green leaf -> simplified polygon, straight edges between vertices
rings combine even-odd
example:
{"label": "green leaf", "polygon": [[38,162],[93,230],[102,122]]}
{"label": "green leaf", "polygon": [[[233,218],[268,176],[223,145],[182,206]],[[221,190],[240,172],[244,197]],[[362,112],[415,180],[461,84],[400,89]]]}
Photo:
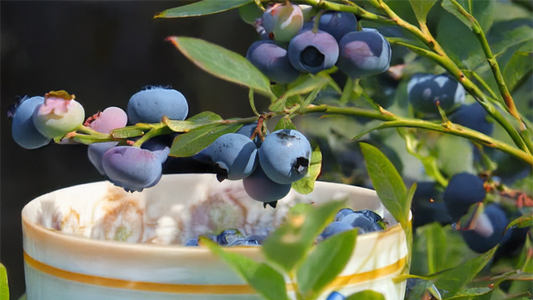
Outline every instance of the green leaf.
{"label": "green leaf", "polygon": [[204,0],[197,2],[193,3],[170,9],[164,11],[156,15],[155,18],[173,18],[188,17],[208,15],[217,13],[233,9],[244,5],[253,2],[253,0],[223,0],[225,1],[217,0]]}
{"label": "green leaf", "polygon": [[363,290],[365,291],[358,292],[351,295],[346,298],[345,300],[385,300],[385,297],[380,293],[375,291],[369,290]]}
{"label": "green leaf", "polygon": [[507,229],[512,228],[523,228],[533,226],[533,213],[531,213],[529,214],[523,215],[515,219],[508,224]]}
{"label": "green leaf", "polygon": [[476,287],[474,288],[468,288],[460,290],[455,296],[447,298],[445,299],[457,299],[455,300],[463,299],[465,300],[470,299],[473,297],[475,297],[487,294],[492,291],[494,290],[488,287]]}
{"label": "green leaf", "polygon": [[271,267],[264,263],[257,262],[241,254],[226,251],[216,243],[206,238],[201,237],[200,239],[201,243],[209,248],[213,253],[224,261],[250,285],[254,289],[267,300],[288,300],[286,285],[284,278],[281,274]]}
{"label": "green leaf", "polygon": [[485,266],[491,259],[496,251],[497,247],[495,247],[487,252],[452,269],[447,270],[431,276],[437,288],[441,291],[444,298],[448,298],[454,296],[465,286],[472,281],[472,280]]}
{"label": "green leaf", "polygon": [[297,270],[297,277],[298,287],[305,299],[315,299],[342,271],[351,257],[356,244],[357,230],[352,230],[336,234],[322,241],[309,253],[307,258]]}
{"label": "green leaf", "polygon": [[416,16],[416,17],[420,23],[426,23],[426,18],[428,13],[432,7],[437,1],[438,0],[409,0],[410,3]]}
{"label": "green leaf", "polygon": [[273,131],[275,131],[283,129],[292,129],[296,130],[296,126],[293,123],[289,115],[286,115],[280,119],[274,128]]}
{"label": "green leaf", "polygon": [[449,12],[451,13],[464,24],[471,30],[474,22],[471,19],[464,15],[458,7],[450,0],[443,0],[441,6]]}
{"label": "green leaf", "polygon": [[201,39],[186,37],[169,37],[168,39],[189,59],[199,67],[205,71],[215,76],[225,80],[249,87],[269,97],[273,96],[268,78],[264,75],[245,58],[239,54],[214,44]]}
{"label": "green leaf", "polygon": [[[439,138],[436,144],[437,157],[439,169],[450,176],[463,172],[473,173],[475,172],[474,163],[474,157],[472,149],[472,145],[469,140],[464,138],[446,134],[439,137]],[[457,153],[463,153],[458,157]]]}
{"label": "green leaf", "polygon": [[509,28],[506,31],[507,26],[502,26],[505,28],[497,28],[501,24],[496,22],[495,28],[488,37],[488,41],[491,47],[492,51],[495,56],[501,55],[504,51],[513,46],[528,42],[533,40],[533,28],[527,25]]}
{"label": "green leaf", "polygon": [[428,226],[424,232],[426,240],[426,244],[428,265],[428,269],[430,274],[439,272],[445,269],[444,263],[445,263],[447,253],[446,240],[446,236],[444,230],[441,225],[437,221]]}
{"label": "green leaf", "polygon": [[[440,9],[440,19],[437,26],[436,39],[450,57],[455,62],[461,67],[472,70],[486,61],[483,50],[477,38],[472,31],[472,20],[463,15],[453,3],[449,0],[444,0]],[[476,18],[485,33],[492,25],[494,5],[494,0],[484,1],[475,1],[459,0],[458,3],[471,15]]]}
{"label": "green leaf", "polygon": [[410,208],[410,203],[406,203],[406,187],[400,175],[386,156],[375,147],[365,143],[359,143],[364,156],[368,172],[374,188],[376,191],[380,199],[395,219],[401,224],[403,228],[407,228],[408,226],[407,222]]}
{"label": "green leaf", "polygon": [[262,247],[263,252],[268,261],[278,266],[288,273],[292,272],[306,257],[306,254],[313,244],[316,238],[333,219],[336,213],[341,209],[345,207],[345,201],[331,201],[319,206],[313,206],[309,204],[298,204],[291,208],[287,216],[287,220],[266,239]]}
{"label": "green leaf", "polygon": [[0,300],[9,300],[10,297],[9,292],[8,279],[7,275],[7,271],[4,265],[0,263]]}
{"label": "green leaf", "polygon": [[292,184],[292,188],[297,192],[303,194],[308,194],[313,191],[315,184],[316,180],[321,173],[322,165],[322,154],[318,146],[312,153],[310,164],[310,166],[308,169],[308,173],[301,179],[293,183]]}
{"label": "green leaf", "polygon": [[111,131],[110,133],[113,138],[120,139],[125,139],[144,135],[143,131],[133,126],[127,126],[125,127],[116,129]]}
{"label": "green leaf", "polygon": [[242,127],[242,124],[221,125],[213,124],[200,127],[178,136],[174,139],[169,156],[180,157],[188,157],[196,154],[211,144],[219,137],[225,134],[235,132]]}
{"label": "green leaf", "polygon": [[204,111],[186,120],[179,121],[177,120],[169,120],[167,117],[162,120],[173,132],[188,132],[193,129],[210,123],[223,120],[220,116],[212,112],[208,111]]}
{"label": "green leaf", "polygon": [[21,296],[18,300],[27,300],[27,295],[25,294]]}
{"label": "green leaf", "polygon": [[285,103],[289,97],[293,96],[306,94],[311,92],[315,90],[319,90],[329,83],[329,78],[325,76],[318,75],[314,76],[310,74],[303,76],[299,77],[295,82],[290,84],[287,90],[277,99],[270,105],[269,109],[273,111],[279,111],[285,109]]}
{"label": "green leaf", "polygon": [[533,64],[531,63],[533,60],[533,53],[529,52],[524,52],[519,50],[512,56],[510,60],[505,67],[503,71],[504,80],[509,90],[511,91],[525,79],[530,75],[533,69]]}

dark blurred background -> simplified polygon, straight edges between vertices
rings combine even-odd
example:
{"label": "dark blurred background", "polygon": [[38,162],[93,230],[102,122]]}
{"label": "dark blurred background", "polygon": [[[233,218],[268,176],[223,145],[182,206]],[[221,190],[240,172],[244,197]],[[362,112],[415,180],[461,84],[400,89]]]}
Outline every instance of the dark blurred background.
{"label": "dark blurred background", "polygon": [[[53,144],[37,150],[26,150],[20,147],[11,139],[10,122],[6,117],[7,108],[19,97],[41,95],[49,91],[63,89],[76,95],[76,99],[83,104],[88,116],[109,106],[126,107],[129,97],[147,85],[169,85],[183,93],[189,101],[190,115],[206,110],[214,111],[224,117],[253,116],[248,104],[247,89],[218,79],[204,72],[190,62],[169,43],[165,41],[165,37],[175,35],[192,36],[205,39],[244,55],[248,47],[256,36],[253,28],[241,21],[236,10],[207,17],[180,19],[153,19],[154,15],[166,9],[186,4],[193,1],[1,1],[1,209],[1,232],[0,261],[7,267],[12,299],[18,299],[25,291],[23,268],[21,219],[20,212],[26,203],[44,193],[73,185],[102,180],[100,175],[88,160],[85,146],[66,146]],[[258,101],[259,109],[267,105],[266,101]]]}

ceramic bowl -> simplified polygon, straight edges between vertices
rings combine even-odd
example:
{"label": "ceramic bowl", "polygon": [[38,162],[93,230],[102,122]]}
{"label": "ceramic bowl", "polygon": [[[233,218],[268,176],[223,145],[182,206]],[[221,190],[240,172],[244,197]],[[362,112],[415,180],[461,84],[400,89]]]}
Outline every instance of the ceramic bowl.
{"label": "ceramic bowl", "polygon": [[[251,199],[244,192],[241,181],[225,181],[220,184],[212,174],[164,175],[159,185],[139,193],[127,193],[107,182],[98,182],[69,187],[40,196],[26,205],[22,213],[27,300],[110,300],[114,299],[189,300],[220,300],[261,299],[236,273],[204,247],[185,247],[180,245],[191,237],[228,228],[237,228],[249,234],[265,234],[280,224],[289,208],[297,203],[322,203],[333,200],[348,199],[348,205],[355,210],[370,209],[381,215],[389,225],[387,230],[358,236],[356,247],[348,264],[320,299],[325,299],[329,291],[335,290],[345,295],[370,288],[384,294],[387,300],[399,300],[404,298],[405,282],[395,283],[393,278],[407,271],[405,267],[408,257],[405,233],[384,207],[373,190],[335,183],[317,182],[314,192],[306,196],[292,191],[281,201],[276,209],[264,208],[262,204]],[[228,251],[233,251],[258,260],[263,260],[260,247],[228,247]]]}

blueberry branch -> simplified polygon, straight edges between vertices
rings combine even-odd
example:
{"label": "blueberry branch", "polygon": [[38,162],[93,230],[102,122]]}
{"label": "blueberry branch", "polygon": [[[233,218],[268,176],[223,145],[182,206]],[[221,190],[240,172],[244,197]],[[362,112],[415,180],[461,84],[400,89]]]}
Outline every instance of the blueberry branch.
{"label": "blueberry branch", "polygon": [[430,51],[402,42],[395,42],[398,44],[404,45],[417,54],[433,59],[443,67],[462,84],[465,88],[508,133],[514,142],[520,149],[529,154],[533,153],[533,148],[528,147],[529,141],[526,142],[526,133],[522,131],[519,133],[516,129],[487,99],[483,92],[469,79],[464,74],[460,69],[448,56],[439,44],[433,37],[429,31],[425,33],[417,27],[407,22],[401,18],[382,0],[373,0],[368,2],[382,10],[389,18],[379,16],[364,10],[358,6],[351,6],[334,3],[329,1],[309,0],[302,0],[301,2],[311,5],[316,6],[320,5],[323,10],[333,10],[353,13],[365,19],[376,21],[388,24],[395,24],[407,30],[429,47]]}
{"label": "blueberry branch", "polygon": [[342,11],[352,13],[366,19],[376,21],[387,24],[394,24],[394,21],[387,18],[370,12],[365,10],[359,6],[352,3],[350,5],[346,5],[335,3],[329,1],[313,0],[297,0],[292,2],[307,4],[315,7],[319,7],[324,10],[329,10]]}
{"label": "blueberry branch", "polygon": [[533,148],[529,147],[531,143],[523,129],[519,133],[514,126],[489,102],[483,92],[468,78],[464,74],[460,69],[447,55],[439,44],[433,37],[429,31],[424,33],[418,28],[402,19],[382,0],[369,1],[375,6],[381,9],[399,26],[406,29],[427,45],[433,52],[414,46],[409,46],[405,43],[401,43],[417,54],[433,59],[443,67],[462,84],[465,88],[485,109],[508,133],[518,147],[522,150],[529,154],[533,153]]}
{"label": "blueberry branch", "polygon": [[[520,130],[522,131],[526,129],[524,123],[523,123],[514,103],[514,101],[506,85],[498,63],[490,48],[489,44],[481,26],[475,17],[474,17],[469,13],[455,0],[450,0],[451,2],[459,11],[462,14],[472,22],[472,30],[474,34],[478,39],[480,43],[496,80],[498,87],[507,107],[510,114],[517,119],[520,124]],[[533,148],[529,150],[533,152]]]}
{"label": "blueberry branch", "polygon": [[417,128],[441,132],[467,138],[473,141],[490,147],[495,148],[514,156],[533,165],[533,156],[529,153],[502,142],[489,136],[460,125],[449,122],[445,123],[438,123],[417,119],[400,117],[390,113],[377,112],[358,108],[344,107],[336,107],[324,105],[318,106],[310,106],[299,111],[303,114],[307,113],[320,112],[328,114],[335,114],[353,116],[361,116],[386,121],[375,129],[392,128],[402,127]]}

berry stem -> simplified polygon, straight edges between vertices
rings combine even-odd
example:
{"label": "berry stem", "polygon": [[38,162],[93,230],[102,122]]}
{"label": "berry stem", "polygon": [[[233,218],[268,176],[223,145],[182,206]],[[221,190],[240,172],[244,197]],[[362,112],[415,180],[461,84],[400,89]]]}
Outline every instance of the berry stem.
{"label": "berry stem", "polygon": [[255,115],[260,116],[260,115],[257,110],[255,104],[254,95],[254,91],[255,90],[251,89],[249,91],[249,103],[251,108]]}

